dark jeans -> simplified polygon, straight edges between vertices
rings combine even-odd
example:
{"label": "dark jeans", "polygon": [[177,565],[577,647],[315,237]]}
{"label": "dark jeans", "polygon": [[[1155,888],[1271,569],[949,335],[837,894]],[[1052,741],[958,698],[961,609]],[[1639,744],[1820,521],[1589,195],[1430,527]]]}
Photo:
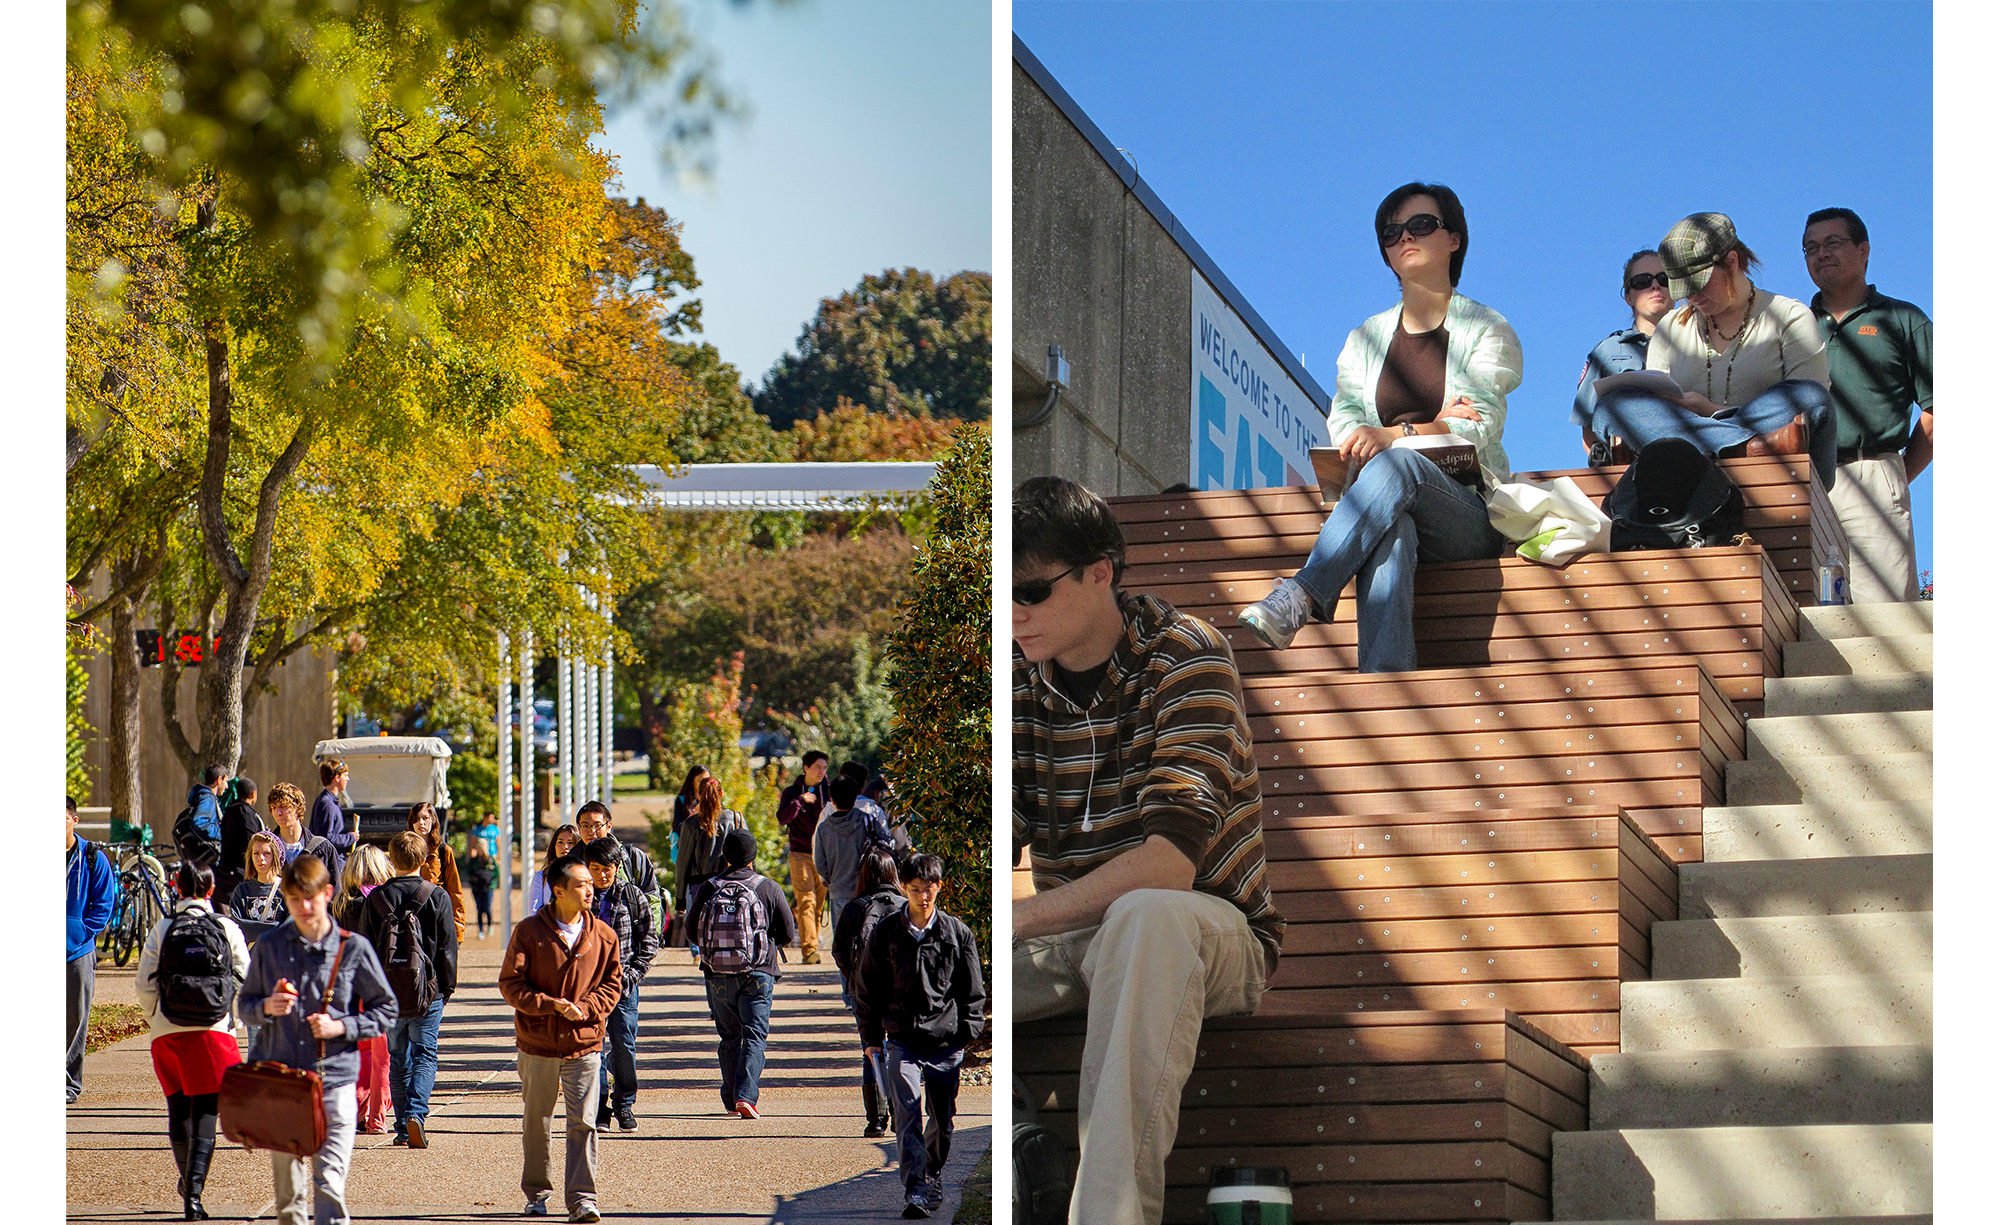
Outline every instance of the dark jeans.
{"label": "dark jeans", "polygon": [[1823,489],[1831,490],[1836,473],[1837,421],[1827,389],[1814,381],[1793,379],[1779,382],[1741,406],[1715,418],[1701,418],[1679,405],[1640,391],[1615,392],[1600,398],[1590,426],[1597,438],[1623,437],[1635,453],[1648,443],[1666,437],[1682,437],[1713,458],[1720,450],[1786,427],[1800,413],[1807,417],[1808,445],[1816,477]]}
{"label": "dark jeans", "polygon": [[962,1049],[928,1057],[913,1054],[892,1038],[884,1043],[885,1077],[893,1104],[902,1178],[906,1195],[921,1193],[934,1203],[942,1198],[942,1172],[949,1157],[963,1054]]}
{"label": "dark jeans", "polygon": [[638,1014],[637,992],[635,986],[623,992],[617,1005],[608,1017],[604,1057],[601,1063],[600,1114],[610,1114],[621,1108],[630,1109],[635,1104],[637,1089],[636,1058],[636,1038]]}
{"label": "dark jeans", "polygon": [[438,1038],[444,1001],[439,999],[419,1017],[400,1019],[392,1025],[388,1038],[390,1061],[389,1076],[396,1134],[406,1134],[408,1120],[413,1118],[420,1122],[427,1118],[429,1102],[437,1071]]}
{"label": "dark jeans", "polygon": [[89,1011],[94,992],[96,972],[96,950],[94,945],[81,956],[68,962],[66,969],[66,1019],[68,1036],[66,1071],[66,1097],[72,1100],[82,1092],[82,1069],[87,1037]]}
{"label": "dark jeans", "polygon": [[478,928],[482,930],[490,927],[493,921],[491,906],[492,891],[490,887],[481,889],[475,886],[472,891],[475,902]]}
{"label": "dark jeans", "polygon": [[720,1094],[726,1108],[733,1108],[739,1101],[755,1105],[758,1099],[758,1083],[764,1063],[774,983],[771,975],[754,971],[739,975],[711,975],[706,978],[707,999],[719,1039],[717,1050],[721,1074]]}

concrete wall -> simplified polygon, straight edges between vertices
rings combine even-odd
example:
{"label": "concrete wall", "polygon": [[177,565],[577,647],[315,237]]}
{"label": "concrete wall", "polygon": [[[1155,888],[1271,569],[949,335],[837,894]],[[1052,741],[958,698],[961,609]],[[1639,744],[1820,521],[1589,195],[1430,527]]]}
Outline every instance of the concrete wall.
{"label": "concrete wall", "polygon": [[[263,797],[277,781],[293,782],[310,798],[319,792],[317,769],[311,755],[316,742],[334,735],[335,721],[331,654],[303,649],[274,671],[275,692],[262,693],[244,729],[244,754],[238,773],[256,780]],[[141,712],[141,776],[143,817],[153,828],[156,842],[170,843],[172,823],[184,805],[192,779],[168,745],[160,691],[161,668],[142,669]],[[110,659],[99,653],[88,662],[87,719],[95,730],[109,724]],[[109,750],[101,731],[93,735],[85,753],[95,806],[108,803],[109,792],[103,781]],[[183,669],[177,693],[178,710],[190,743],[198,743],[196,704],[197,669]]]}
{"label": "concrete wall", "polygon": [[1070,385],[1049,420],[1014,433],[1014,481],[1040,475],[1063,475],[1106,495],[1145,494],[1191,479],[1192,279],[1195,269],[1264,339],[1264,346],[1325,409],[1326,396],[1294,361],[1148,186],[1017,40],[1013,72],[1014,420],[1027,420],[1046,402],[1047,347],[1059,343],[1071,366]]}

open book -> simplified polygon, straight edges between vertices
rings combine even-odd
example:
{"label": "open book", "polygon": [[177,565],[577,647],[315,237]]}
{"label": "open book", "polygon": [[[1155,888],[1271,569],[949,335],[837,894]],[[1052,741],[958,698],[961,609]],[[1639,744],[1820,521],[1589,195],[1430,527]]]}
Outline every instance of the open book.
{"label": "open book", "polygon": [[1643,392],[1679,402],[1684,392],[1669,373],[1658,370],[1637,370],[1618,373],[1595,381],[1594,390],[1599,398],[1610,392],[1627,390]]}
{"label": "open book", "polygon": [[[1392,448],[1413,450],[1429,459],[1460,483],[1476,487],[1481,483],[1481,472],[1475,444],[1455,434],[1436,435],[1407,435],[1394,440]],[[1338,447],[1311,448],[1309,454],[1325,505],[1331,506],[1344,495],[1365,463],[1350,463],[1341,457]]]}

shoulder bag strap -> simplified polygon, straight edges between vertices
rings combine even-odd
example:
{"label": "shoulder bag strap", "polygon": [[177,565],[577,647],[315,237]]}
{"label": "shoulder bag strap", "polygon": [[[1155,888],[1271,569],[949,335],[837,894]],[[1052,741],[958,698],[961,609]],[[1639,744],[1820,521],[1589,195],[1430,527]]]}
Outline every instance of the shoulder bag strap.
{"label": "shoulder bag strap", "polygon": [[[335,955],[329,966],[327,980],[322,992],[321,1013],[327,1012],[336,979],[338,966],[344,953],[347,936],[336,924],[337,942]],[[318,1039],[318,1071],[323,1075],[323,1065],[325,1049],[325,1039]]]}

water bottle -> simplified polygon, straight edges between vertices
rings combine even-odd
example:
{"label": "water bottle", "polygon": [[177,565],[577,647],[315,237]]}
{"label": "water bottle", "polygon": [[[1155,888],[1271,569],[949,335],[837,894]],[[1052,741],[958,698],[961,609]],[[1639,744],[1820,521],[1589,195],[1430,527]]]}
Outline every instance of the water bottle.
{"label": "water bottle", "polygon": [[1209,1225],[1291,1225],[1293,1196],[1289,1186],[1288,1170],[1283,1167],[1244,1167],[1228,1166],[1214,1168],[1207,1200]]}
{"label": "water bottle", "polygon": [[1818,567],[1817,603],[1821,605],[1844,605],[1848,603],[1848,590],[1845,566],[1838,562],[1825,562]]}

